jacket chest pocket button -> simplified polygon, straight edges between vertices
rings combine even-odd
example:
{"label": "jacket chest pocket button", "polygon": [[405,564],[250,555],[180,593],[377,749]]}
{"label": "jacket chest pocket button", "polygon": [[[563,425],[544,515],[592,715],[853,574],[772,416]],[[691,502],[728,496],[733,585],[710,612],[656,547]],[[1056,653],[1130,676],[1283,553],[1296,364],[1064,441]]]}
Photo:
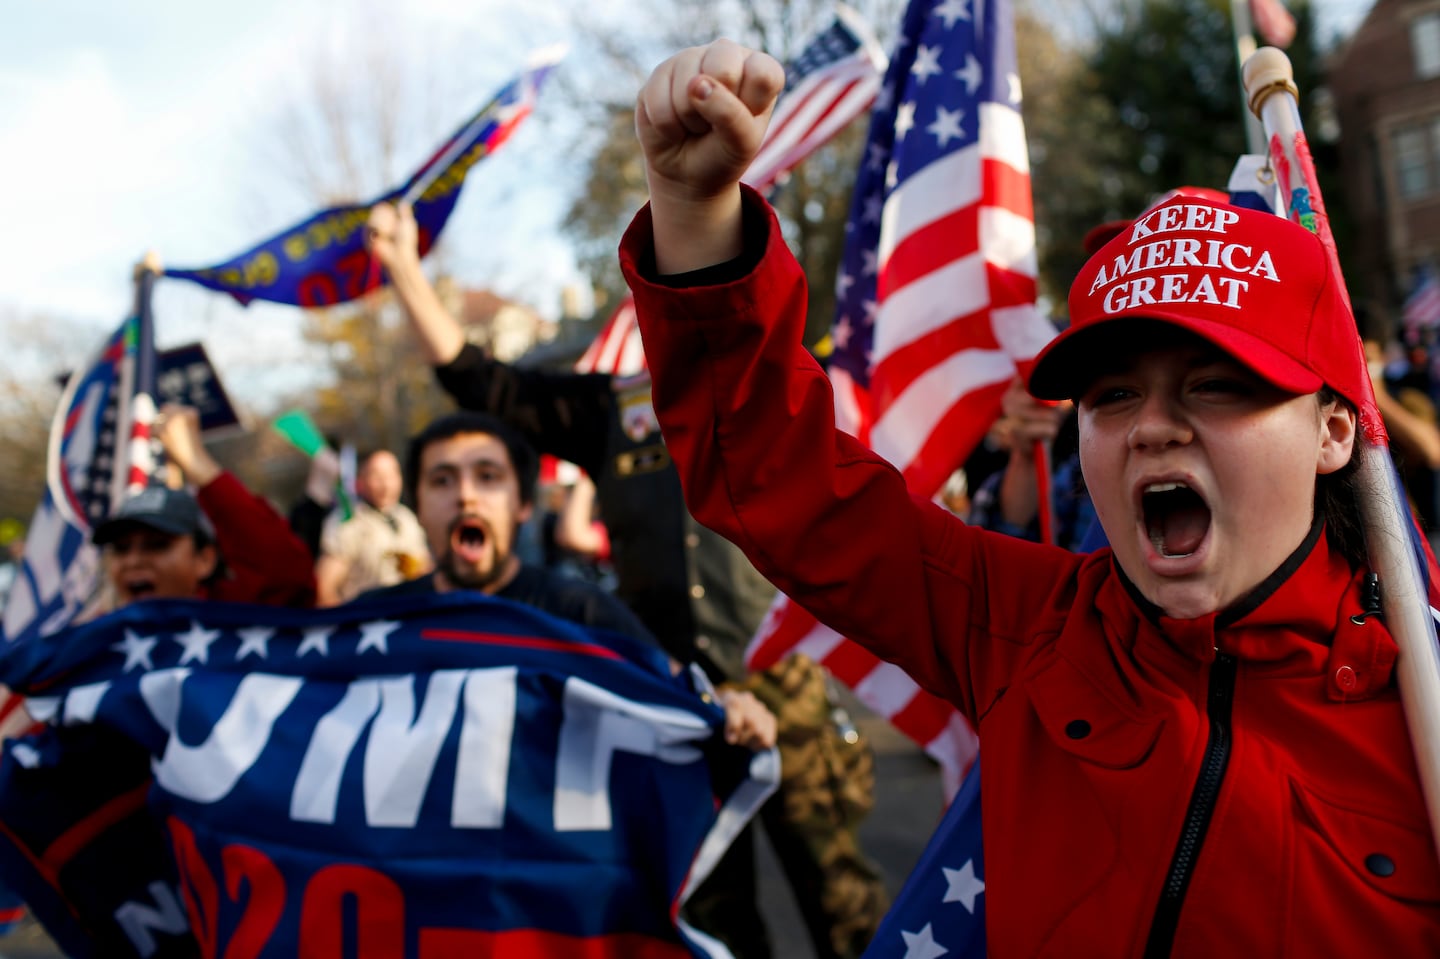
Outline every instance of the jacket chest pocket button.
{"label": "jacket chest pocket button", "polygon": [[1091,727],[1090,723],[1082,719],[1076,719],[1067,723],[1064,729],[1065,735],[1072,740],[1078,740],[1083,739],[1089,735],[1091,731]]}
{"label": "jacket chest pocket button", "polygon": [[1385,878],[1394,874],[1396,867],[1394,861],[1389,857],[1381,853],[1372,853],[1365,858],[1365,867],[1370,873],[1381,878]]}

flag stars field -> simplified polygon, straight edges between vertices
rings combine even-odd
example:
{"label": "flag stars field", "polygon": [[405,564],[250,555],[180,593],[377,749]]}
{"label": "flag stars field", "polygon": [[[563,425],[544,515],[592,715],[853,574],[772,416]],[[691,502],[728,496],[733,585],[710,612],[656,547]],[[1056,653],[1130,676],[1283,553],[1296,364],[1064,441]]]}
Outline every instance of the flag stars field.
{"label": "flag stars field", "polygon": [[940,46],[929,46],[921,45],[917,51],[916,58],[910,73],[915,77],[918,84],[923,85],[929,78],[940,75],[943,71],[939,63],[941,52]]}
{"label": "flag stars field", "polygon": [[150,654],[159,640],[155,637],[142,637],[126,628],[122,642],[113,644],[111,649],[125,655],[125,663],[121,670],[127,672],[138,666],[145,670],[154,669]]}
{"label": "flag stars field", "polygon": [[935,959],[950,951],[937,943],[934,938],[931,924],[927,923],[917,934],[905,931],[902,934],[906,949],[903,959]]}
{"label": "flag stars field", "polygon": [[328,626],[306,628],[302,641],[296,652],[296,657],[300,658],[310,651],[316,651],[323,657],[330,655],[328,643],[330,637],[334,632],[334,627]]}
{"label": "flag stars field", "polygon": [[944,0],[933,9],[933,15],[944,22],[946,29],[952,29],[958,20],[971,21],[970,0]]}
{"label": "flag stars field", "polygon": [[981,65],[976,57],[968,54],[964,67],[954,72],[954,77],[963,83],[969,96],[975,96],[983,76]]}
{"label": "flag stars field", "polygon": [[267,659],[269,654],[268,645],[275,632],[274,628],[262,627],[237,629],[237,635],[241,641],[236,654],[236,662],[252,654],[262,659]]}
{"label": "flag stars field", "polygon": [[975,902],[978,896],[985,891],[985,883],[975,875],[973,860],[967,860],[962,868],[958,870],[947,868],[941,868],[947,884],[947,888],[942,901],[946,903],[959,902],[971,913],[975,913]]}
{"label": "flag stars field", "polygon": [[382,654],[388,654],[387,637],[402,625],[397,621],[380,620],[368,622],[361,624],[361,636],[356,651],[357,655],[371,649],[375,650]]}
{"label": "flag stars field", "polygon": [[950,139],[963,137],[963,130],[961,126],[966,112],[962,109],[948,110],[942,106],[937,108],[936,119],[925,129],[936,137],[941,148],[945,147]]}
{"label": "flag stars field", "polygon": [[179,666],[193,661],[207,664],[209,659],[209,647],[222,635],[220,630],[203,629],[198,622],[192,620],[190,629],[173,637],[173,641],[182,646],[184,650],[179,660]]}

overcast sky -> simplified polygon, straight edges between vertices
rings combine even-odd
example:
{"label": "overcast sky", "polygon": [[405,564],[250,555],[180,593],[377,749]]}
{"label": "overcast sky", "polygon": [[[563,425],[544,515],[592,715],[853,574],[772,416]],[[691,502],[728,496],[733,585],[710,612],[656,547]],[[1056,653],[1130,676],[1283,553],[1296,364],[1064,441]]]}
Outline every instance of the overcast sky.
{"label": "overcast sky", "polygon": [[[314,211],[315,204],[291,183],[277,183],[276,115],[306,95],[318,59],[365,67],[367,50],[381,36],[410,80],[429,85],[423,100],[430,114],[413,124],[428,131],[401,148],[399,177],[422,159],[438,140],[522,66],[527,51],[569,36],[558,0],[409,0],[402,5],[334,0],[252,0],[244,4],[135,0],[121,3],[0,0],[0,181],[5,184],[6,229],[0,231],[0,317],[45,315],[72,320],[99,336],[130,308],[130,267],[150,248],[173,265],[203,266],[225,259]],[[531,121],[499,152],[472,173],[445,237],[446,266],[463,280],[524,300],[553,317],[563,285],[583,282],[555,229],[572,189],[539,124]],[[268,394],[303,382],[310,362],[299,346],[297,310],[261,304],[242,311],[226,298],[177,281],[162,281],[156,293],[157,334],[161,347],[203,339],[232,390],[247,404],[265,406]],[[1350,29],[1369,7],[1368,0],[1318,0],[1328,29]]]}

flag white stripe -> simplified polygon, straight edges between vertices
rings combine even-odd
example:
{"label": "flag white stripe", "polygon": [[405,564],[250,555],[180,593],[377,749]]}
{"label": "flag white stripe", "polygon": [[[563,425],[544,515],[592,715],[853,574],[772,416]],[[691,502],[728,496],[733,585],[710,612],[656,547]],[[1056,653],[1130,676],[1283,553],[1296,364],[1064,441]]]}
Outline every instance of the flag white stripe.
{"label": "flag white stripe", "polygon": [[929,437],[937,420],[964,396],[984,386],[1008,382],[1016,373],[1014,362],[1004,350],[983,350],[971,349],[957,353],[918,376],[872,425],[871,444],[873,450],[903,471],[913,460]]}
{"label": "flag white stripe", "polygon": [[853,687],[853,691],[871,708],[887,717],[896,715],[913,701],[920,688],[902,669],[888,662],[882,662],[873,669],[858,683]]}
{"label": "flag white stripe", "polygon": [[985,309],[990,300],[984,260],[979,252],[954,260],[892,292],[884,299],[875,322],[873,350],[875,366],[903,347],[947,325],[957,318]]}
{"label": "flag white stripe", "polygon": [[1019,173],[1028,177],[1030,173],[1027,142],[1025,136],[1023,119],[1019,112],[1008,106],[991,102],[983,103],[980,110],[982,128],[979,140],[981,154],[987,159],[1004,163]]}
{"label": "flag white stripe", "polygon": [[1038,277],[1038,266],[1035,229],[1032,221],[1002,207],[982,206],[978,214],[979,246],[986,261],[1007,270],[1033,278]]}
{"label": "flag white stripe", "polygon": [[[973,146],[945,156],[910,176],[892,192],[884,206],[878,249],[879,262],[883,268],[899,243],[916,231],[957,211],[974,205],[980,201],[980,151]],[[912,130],[910,135],[926,135],[916,132]]]}

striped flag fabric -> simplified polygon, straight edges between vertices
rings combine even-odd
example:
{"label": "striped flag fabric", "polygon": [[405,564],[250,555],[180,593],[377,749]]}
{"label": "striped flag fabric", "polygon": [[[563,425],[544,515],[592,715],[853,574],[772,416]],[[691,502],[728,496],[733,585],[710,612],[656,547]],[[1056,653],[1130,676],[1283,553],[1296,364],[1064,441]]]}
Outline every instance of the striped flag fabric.
{"label": "striped flag fabric", "polygon": [[[1055,333],[1035,307],[1037,269],[1033,215],[1011,10],[1003,0],[983,4],[962,0],[912,0],[871,121],[869,144],[859,173],[837,291],[830,376],[836,391],[837,423],[902,470],[912,491],[932,497],[980,440],[999,412],[1000,397],[1009,382]],[[976,737],[952,706],[925,693],[902,671],[866,653],[781,596],[750,647],[749,664],[760,669],[797,650],[813,656],[941,763],[951,794],[976,753]]]}
{"label": "striped flag fabric", "polygon": [[866,22],[852,9],[840,4],[834,23],[814,38],[786,68],[787,84],[776,104],[766,136],[743,181],[762,193],[871,106],[880,88],[887,59]]}
{"label": "striped flag fabric", "polygon": [[[815,37],[786,68],[787,84],[778,101],[764,140],[743,181],[764,193],[783,180],[787,173],[870,107],[878,93],[886,66],[886,56],[862,16],[841,4],[831,25]],[[647,369],[632,298],[628,293],[574,367],[581,372],[631,375]]]}
{"label": "striped flag fabric", "polygon": [[1440,327],[1440,280],[1433,269],[1421,268],[1417,273],[1413,289],[1403,304],[1402,313],[1403,326],[1409,342],[1420,342],[1422,331],[1432,331]]}
{"label": "striped flag fabric", "polygon": [[1296,21],[1280,0],[1249,0],[1251,18],[1256,31],[1267,44],[1284,49],[1295,39],[1297,28]]}
{"label": "striped flag fabric", "polygon": [[575,364],[576,371],[584,373],[604,373],[623,376],[633,375],[647,368],[637,323],[633,297],[628,292],[619,306]]}
{"label": "striped flag fabric", "polygon": [[143,449],[147,462],[154,463],[148,440],[155,404],[148,403],[149,421],[137,413],[137,365],[142,338],[140,316],[128,318],[109,336],[90,365],[71,376],[50,428],[46,491],[30,523],[22,563],[5,601],[1,648],[7,649],[48,636],[69,624],[94,599],[100,579],[99,554],[90,541],[90,532],[135,487],[144,485],[146,474],[131,461],[135,451]]}

